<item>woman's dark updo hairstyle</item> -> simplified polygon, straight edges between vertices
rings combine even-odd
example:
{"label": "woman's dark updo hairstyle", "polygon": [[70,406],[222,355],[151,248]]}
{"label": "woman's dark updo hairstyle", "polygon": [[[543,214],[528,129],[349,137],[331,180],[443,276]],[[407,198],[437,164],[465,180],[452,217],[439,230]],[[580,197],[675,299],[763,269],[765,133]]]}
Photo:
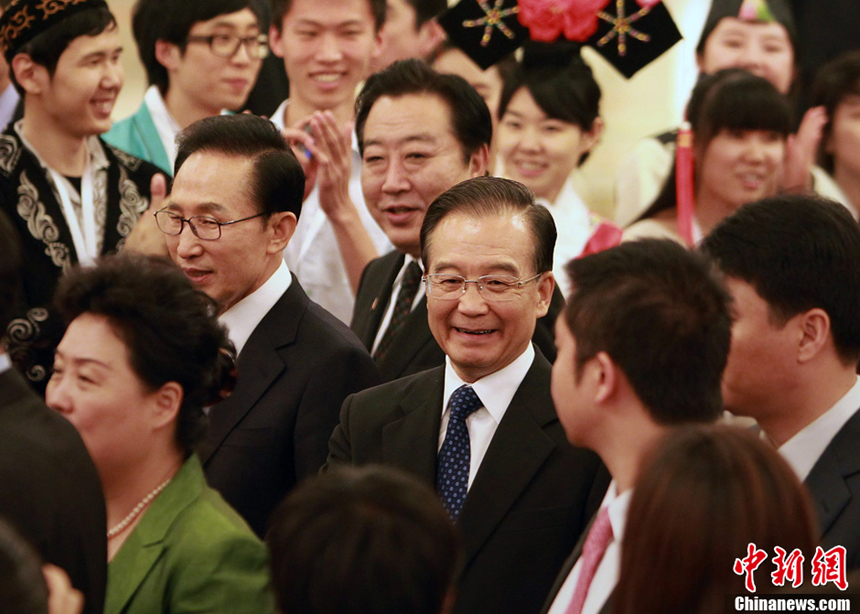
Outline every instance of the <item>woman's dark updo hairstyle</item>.
{"label": "woman's dark updo hairstyle", "polygon": [[177,382],[183,389],[183,398],[177,421],[176,440],[179,448],[188,455],[205,430],[206,418],[202,408],[220,400],[230,392],[235,382],[235,352],[223,326],[217,320],[216,303],[201,291],[195,289],[182,272],[164,258],[127,254],[120,254],[99,259],[95,268],[75,268],[60,281],[55,299],[56,307],[68,325],[81,314],[91,314],[107,318],[117,336],[127,345],[130,366],[146,387],[155,390],[169,382]]}
{"label": "woman's dark updo hairstyle", "polygon": [[503,117],[512,98],[519,89],[526,87],[536,103],[548,117],[577,125],[584,131],[590,130],[599,114],[601,91],[590,68],[582,59],[580,54],[581,44],[563,41],[552,43],[527,42],[523,49],[523,58],[515,71],[506,79],[503,87],[498,111],[499,119]]}
{"label": "woman's dark updo hairstyle", "polygon": [[[694,149],[698,158],[705,151],[712,140],[722,131],[768,131],[778,133],[785,139],[792,131],[792,110],[787,97],[781,94],[769,81],[740,68],[728,68],[709,75],[702,75],[694,88],[687,106],[686,116],[692,127]],[[674,165],[655,201],[636,221],[649,218],[662,211],[676,206],[676,170]]]}

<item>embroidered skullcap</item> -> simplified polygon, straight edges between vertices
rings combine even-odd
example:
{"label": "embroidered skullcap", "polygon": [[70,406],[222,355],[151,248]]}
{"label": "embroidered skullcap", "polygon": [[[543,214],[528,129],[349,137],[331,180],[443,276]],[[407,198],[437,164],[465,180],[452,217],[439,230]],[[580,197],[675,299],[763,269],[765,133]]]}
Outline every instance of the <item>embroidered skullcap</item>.
{"label": "embroidered skullcap", "polygon": [[0,47],[8,62],[23,46],[34,38],[72,15],[83,11],[109,7],[104,0],[14,0],[0,17]]}

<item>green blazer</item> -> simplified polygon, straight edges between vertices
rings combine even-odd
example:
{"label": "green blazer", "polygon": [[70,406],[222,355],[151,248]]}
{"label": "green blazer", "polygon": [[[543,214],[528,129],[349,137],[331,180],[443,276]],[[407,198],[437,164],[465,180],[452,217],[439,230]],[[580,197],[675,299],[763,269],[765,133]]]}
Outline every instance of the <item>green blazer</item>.
{"label": "green blazer", "polygon": [[170,483],[153,502],[108,566],[108,586],[104,614],[198,613],[239,612],[245,614],[273,614],[274,598],[271,591],[265,546],[217,492],[207,486],[199,459],[193,454],[184,464]]}
{"label": "green blazer", "polygon": [[114,123],[109,131],[100,136],[107,142],[117,148],[149,162],[157,166],[169,176],[173,175],[173,169],[156,128],[147,104],[143,102],[134,114],[118,122]]}

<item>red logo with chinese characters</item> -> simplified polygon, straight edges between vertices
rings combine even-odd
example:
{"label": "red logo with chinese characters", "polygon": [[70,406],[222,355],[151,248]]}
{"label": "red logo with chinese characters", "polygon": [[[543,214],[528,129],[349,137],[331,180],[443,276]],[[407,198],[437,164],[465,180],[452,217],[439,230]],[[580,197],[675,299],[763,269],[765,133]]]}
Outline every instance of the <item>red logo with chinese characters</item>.
{"label": "red logo with chinese characters", "polygon": [[[811,561],[812,586],[823,586],[831,582],[843,591],[847,589],[846,550],[845,546],[836,546],[826,551],[818,545]],[[800,550],[796,549],[789,553],[781,547],[774,547],[775,556],[771,560],[776,569],[771,573],[772,584],[777,587],[783,587],[788,581],[795,589],[803,584],[803,565],[805,558]],[[767,553],[759,548],[753,543],[749,543],[746,557],[735,559],[733,567],[734,574],[745,577],[745,587],[749,592],[756,593],[754,573],[767,558]]]}

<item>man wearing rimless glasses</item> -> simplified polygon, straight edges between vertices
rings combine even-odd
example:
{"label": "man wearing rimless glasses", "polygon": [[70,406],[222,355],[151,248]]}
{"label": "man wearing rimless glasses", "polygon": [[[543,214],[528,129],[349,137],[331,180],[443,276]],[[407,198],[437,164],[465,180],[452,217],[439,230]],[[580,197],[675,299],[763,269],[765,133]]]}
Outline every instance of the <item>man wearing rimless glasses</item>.
{"label": "man wearing rimless glasses", "polygon": [[252,0],[138,0],[133,10],[132,24],[140,58],[146,70],[150,86],[138,111],[133,115],[115,124],[104,137],[110,144],[157,165],[167,173],[172,174],[176,151],[175,139],[178,132],[197,120],[241,108],[255,83],[263,59],[268,53],[267,37],[260,31],[258,14],[254,13]]}
{"label": "man wearing rimless glasses", "polygon": [[440,195],[427,209],[420,232],[429,328],[445,356],[444,365],[349,396],[330,442],[328,465],[383,463],[408,471],[435,487],[450,516],[462,532],[466,552],[454,614],[479,612],[536,614],[563,561],[583,530],[591,504],[596,508],[606,484],[594,480],[600,462],[594,454],[568,444],[550,396],[550,364],[531,340],[539,318],[547,313],[555,285],[551,270],[556,231],[552,217],[523,185],[502,178],[480,177],[466,180]]}
{"label": "man wearing rimless glasses", "polygon": [[180,136],[175,179],[165,206],[156,213],[156,223],[164,235],[169,254],[195,286],[220,303],[220,322],[225,325],[238,354],[238,382],[232,394],[209,410],[210,427],[198,450],[209,483],[238,511],[262,538],[271,511],[299,479],[316,474],[326,459],[329,436],[338,422],[338,411],[346,396],[380,382],[373,360],[350,329],[309,298],[281,256],[295,229],[304,191],[304,172],[274,124],[251,114],[208,117],[190,126]]}

